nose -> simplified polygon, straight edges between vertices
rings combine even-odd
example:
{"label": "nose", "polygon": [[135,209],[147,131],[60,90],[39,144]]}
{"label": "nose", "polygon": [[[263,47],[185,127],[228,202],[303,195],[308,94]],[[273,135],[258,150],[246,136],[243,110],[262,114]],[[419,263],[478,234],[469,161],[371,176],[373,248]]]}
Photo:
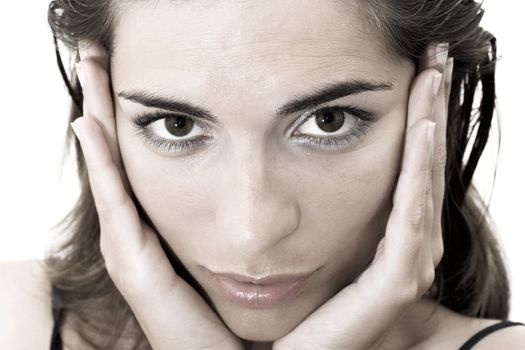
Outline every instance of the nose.
{"label": "nose", "polygon": [[286,171],[278,163],[275,158],[261,150],[255,153],[253,145],[250,152],[248,147],[241,152],[228,156],[228,160],[221,163],[221,168],[218,175],[219,183],[217,194],[216,225],[222,243],[239,254],[251,256],[257,256],[267,254],[287,238],[295,233],[300,221],[300,212],[298,204],[291,194],[289,180],[286,175]]}

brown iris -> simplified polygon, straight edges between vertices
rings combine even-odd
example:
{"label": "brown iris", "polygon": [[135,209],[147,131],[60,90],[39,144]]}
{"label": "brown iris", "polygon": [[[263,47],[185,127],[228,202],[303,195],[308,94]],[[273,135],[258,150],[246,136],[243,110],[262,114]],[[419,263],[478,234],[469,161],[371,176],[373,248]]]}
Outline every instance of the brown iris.
{"label": "brown iris", "polygon": [[182,116],[171,116],[165,118],[165,126],[168,131],[173,135],[179,137],[185,136],[192,130],[194,123],[192,119]]}
{"label": "brown iris", "polygon": [[320,129],[326,132],[333,132],[339,130],[343,124],[345,120],[344,115],[344,111],[340,110],[323,110],[316,112],[316,122]]}

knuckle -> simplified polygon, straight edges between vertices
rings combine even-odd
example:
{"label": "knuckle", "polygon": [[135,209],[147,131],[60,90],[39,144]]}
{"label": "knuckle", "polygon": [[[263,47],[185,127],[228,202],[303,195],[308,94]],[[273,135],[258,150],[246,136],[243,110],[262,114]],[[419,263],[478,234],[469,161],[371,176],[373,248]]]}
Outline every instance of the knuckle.
{"label": "knuckle", "polygon": [[425,292],[429,289],[433,282],[435,278],[435,270],[432,266],[432,268],[428,268],[423,271],[421,278],[421,284],[420,286],[421,290],[419,292],[420,294]]}
{"label": "knuckle", "polygon": [[109,174],[111,174],[112,166],[107,159],[100,159],[100,158],[95,161],[91,162],[88,172],[90,177],[91,182],[93,182],[93,187],[97,188],[104,188],[103,184],[104,185],[107,180]]}
{"label": "knuckle", "polygon": [[113,211],[105,201],[101,199],[97,199],[95,204],[100,226],[103,227],[110,227],[112,220],[113,215]]}
{"label": "knuckle", "polygon": [[119,276],[119,270],[116,262],[112,256],[110,251],[106,247],[104,248],[103,249],[101,245],[101,251],[104,261],[104,265],[107,272],[110,277],[113,281],[115,281],[119,278],[116,277]]}
{"label": "knuckle", "polygon": [[409,282],[405,283],[394,299],[397,304],[401,306],[410,304],[416,300],[417,300],[419,293],[419,285],[416,280],[411,279]]}
{"label": "knuckle", "polygon": [[110,257],[108,244],[105,238],[105,235],[101,229],[100,234],[100,239],[99,246],[101,254],[104,260],[105,262],[106,260],[106,267],[108,268],[109,257]]}
{"label": "knuckle", "polygon": [[100,204],[97,204],[97,213],[99,221],[101,227],[105,226],[109,226],[109,225],[111,221],[111,212],[107,207],[102,204],[98,203]]}
{"label": "knuckle", "polygon": [[113,198],[111,203],[104,201],[100,200],[97,209],[98,214],[101,227],[108,227],[115,226],[114,223],[117,224],[119,220],[123,220],[122,215],[122,210],[131,203],[131,199],[127,196],[123,196],[123,198]]}
{"label": "knuckle", "polygon": [[126,265],[110,256],[106,254],[104,258],[105,262],[105,267],[107,272],[111,279],[120,291],[124,294],[128,294],[134,291],[138,291],[141,285],[136,274],[133,273],[131,269],[126,267]]}
{"label": "knuckle", "polygon": [[437,266],[441,260],[444,254],[444,245],[442,240],[440,238],[433,247],[433,260],[434,266]]}
{"label": "knuckle", "polygon": [[100,234],[100,240],[99,245],[101,254],[104,260],[106,269],[111,276],[117,275],[118,271],[117,262],[115,259],[114,248],[110,240],[108,235],[105,231],[101,229]]}

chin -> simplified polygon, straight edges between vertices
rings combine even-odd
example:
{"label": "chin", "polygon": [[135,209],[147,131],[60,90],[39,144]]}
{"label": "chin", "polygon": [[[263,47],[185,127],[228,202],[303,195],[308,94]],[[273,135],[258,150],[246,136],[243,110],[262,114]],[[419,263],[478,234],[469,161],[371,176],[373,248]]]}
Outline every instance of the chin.
{"label": "chin", "polygon": [[290,331],[286,331],[274,329],[262,329],[259,327],[256,329],[246,329],[239,332],[231,330],[237,337],[247,341],[260,342],[274,342],[286,335]]}
{"label": "chin", "polygon": [[224,320],[226,324],[232,333],[233,333],[238,337],[245,340],[259,342],[273,342],[281,338],[293,330],[300,322],[300,320],[283,319],[277,320],[270,319],[262,322],[250,321],[246,321],[247,317],[244,315],[234,322]]}
{"label": "chin", "polygon": [[248,341],[265,342],[273,342],[281,338],[289,333],[321,305],[330,296],[318,292],[306,296],[300,297],[289,303],[268,309],[248,309],[226,302],[220,301],[214,303],[218,314],[229,329],[233,333],[238,337]]}

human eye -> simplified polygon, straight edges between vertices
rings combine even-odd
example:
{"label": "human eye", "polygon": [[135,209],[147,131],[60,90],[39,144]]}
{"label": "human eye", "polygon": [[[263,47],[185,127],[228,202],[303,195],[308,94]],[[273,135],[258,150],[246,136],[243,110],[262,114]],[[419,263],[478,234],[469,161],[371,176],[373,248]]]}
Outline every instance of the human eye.
{"label": "human eye", "polygon": [[[296,143],[323,149],[341,148],[352,143],[365,136],[368,129],[375,119],[373,114],[350,105],[342,106],[328,106],[305,112],[295,123],[293,137]],[[209,127],[187,115],[163,111],[149,112],[136,117],[133,122],[138,134],[141,134],[152,147],[166,153],[180,153],[195,150],[213,142]]]}
{"label": "human eye", "polygon": [[291,135],[296,139],[296,143],[323,149],[334,149],[341,148],[359,140],[366,135],[371,125],[375,120],[374,114],[351,105],[335,106],[328,106],[312,110],[307,112],[299,119],[299,124]]}
{"label": "human eye", "polygon": [[208,133],[209,127],[204,124],[197,121],[191,117],[186,115],[169,112],[154,112],[141,115],[132,121],[139,134],[143,135],[146,140],[151,146],[163,152],[172,153],[178,153],[195,149],[203,146],[211,142],[211,138]]}

